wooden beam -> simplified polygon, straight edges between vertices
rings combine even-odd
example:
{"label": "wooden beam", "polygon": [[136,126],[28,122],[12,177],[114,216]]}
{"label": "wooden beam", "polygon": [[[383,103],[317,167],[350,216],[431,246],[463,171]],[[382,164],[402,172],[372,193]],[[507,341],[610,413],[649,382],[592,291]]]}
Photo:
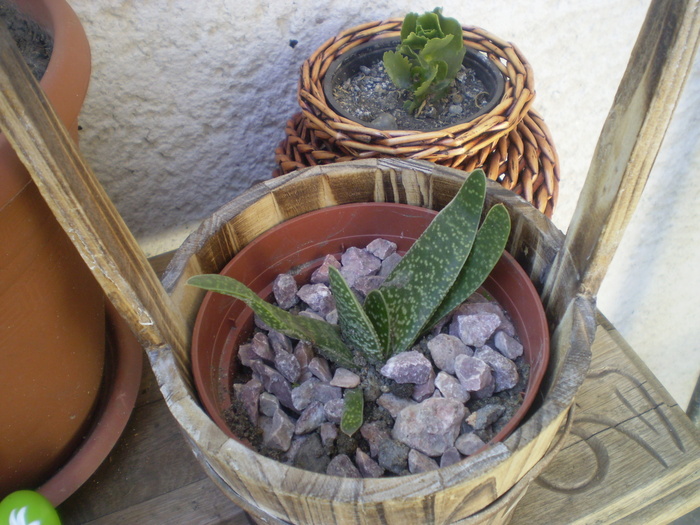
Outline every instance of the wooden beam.
{"label": "wooden beam", "polygon": [[643,190],[687,78],[700,39],[700,10],[698,0],[653,0],[650,6],[619,88],[599,139],[579,201],[567,233],[564,247],[555,263],[545,288],[545,296],[568,294],[562,288],[567,281],[562,272],[564,260],[570,256],[579,272],[580,291],[592,297],[596,295],[610,263]]}
{"label": "wooden beam", "polygon": [[95,176],[83,159],[37,82],[29,71],[4,23],[0,20],[0,129],[13,147],[64,230],[65,230],[109,298],[145,347],[153,349],[168,345],[184,354],[187,342],[184,322],[165,291],[139,246]]}

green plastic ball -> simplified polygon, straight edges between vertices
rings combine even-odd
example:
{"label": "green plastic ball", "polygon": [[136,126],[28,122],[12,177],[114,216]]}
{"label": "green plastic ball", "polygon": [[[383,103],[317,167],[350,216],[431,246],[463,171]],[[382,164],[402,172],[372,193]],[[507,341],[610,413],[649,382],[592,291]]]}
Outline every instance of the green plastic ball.
{"label": "green plastic ball", "polygon": [[10,494],[0,502],[0,525],[62,525],[58,514],[50,502],[43,496],[35,491],[27,490],[20,490]]}

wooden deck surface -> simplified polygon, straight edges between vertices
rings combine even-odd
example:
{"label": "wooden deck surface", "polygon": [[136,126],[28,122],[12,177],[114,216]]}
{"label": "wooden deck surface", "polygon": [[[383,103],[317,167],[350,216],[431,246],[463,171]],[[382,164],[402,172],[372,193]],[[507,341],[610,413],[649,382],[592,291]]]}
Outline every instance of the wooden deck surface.
{"label": "wooden deck surface", "polygon": [[[573,429],[563,449],[544,473],[530,488],[514,512],[512,524],[628,523],[633,524],[668,523],[700,507],[700,432],[606,319],[600,315],[591,369],[577,398]],[[91,479],[59,508],[65,525],[84,524],[249,524],[243,511],[227,499],[207,476],[195,459],[161,396],[149,365],[144,356],[144,374],[136,407],[126,430],[112,453]]]}

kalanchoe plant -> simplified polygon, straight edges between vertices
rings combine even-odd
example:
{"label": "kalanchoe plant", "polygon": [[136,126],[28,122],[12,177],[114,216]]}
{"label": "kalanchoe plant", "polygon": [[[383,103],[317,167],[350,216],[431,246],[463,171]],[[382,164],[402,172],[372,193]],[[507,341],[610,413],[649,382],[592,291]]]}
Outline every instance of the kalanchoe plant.
{"label": "kalanchoe plant", "polygon": [[427,12],[421,15],[410,13],[404,19],[401,31],[401,42],[396,51],[389,51],[384,54],[383,59],[385,68],[392,81],[398,88],[413,91],[413,98],[406,103],[406,110],[411,113],[420,112],[429,97],[440,98],[447,93],[461,67],[466,51],[462,36],[462,28],[459,22],[453,18],[442,17],[441,8],[436,8],[431,12]]}
{"label": "kalanchoe plant", "polygon": [[[338,270],[329,266],[330,285],[338,312],[338,326],[307,317],[294,315],[265,301],[243,284],[229,277],[215,274],[193,276],[187,284],[232,296],[245,302],[271,328],[299,340],[310,341],[327,358],[342,367],[357,368],[354,352],[362,354],[371,364],[380,365],[395,354],[408,350],[418,338],[463,302],[482,285],[501,256],[510,233],[510,215],[501,203],[490,208],[479,228],[485,198],[486,178],[482,169],[470,173],[453,200],[442,209],[379,288],[369,293],[362,305]],[[354,432],[361,424],[362,401],[354,398],[345,407],[361,411],[359,416],[351,411],[344,415],[341,429]]]}

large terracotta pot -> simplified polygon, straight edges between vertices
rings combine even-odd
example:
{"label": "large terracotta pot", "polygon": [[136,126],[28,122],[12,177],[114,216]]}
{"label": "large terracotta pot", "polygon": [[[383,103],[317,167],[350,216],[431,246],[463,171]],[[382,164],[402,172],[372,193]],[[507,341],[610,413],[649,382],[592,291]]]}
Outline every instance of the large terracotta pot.
{"label": "large terracotta pot", "polygon": [[[235,278],[263,297],[272,298],[272,282],[279,273],[292,273],[299,285],[306,284],[327,253],[339,258],[346,249],[353,246],[362,248],[379,236],[397,244],[399,253],[405,253],[435,217],[436,211],[420,207],[394,203],[354,203],[325,208],[296,217],[269,230],[249,244],[228,263],[220,273]],[[237,349],[253,335],[253,312],[243,303],[225,295],[209,292],[203,301],[194,328],[192,342],[192,369],[198,394],[211,418],[232,438],[237,439],[226,423],[224,414],[232,402],[231,394],[235,374],[238,367]],[[523,343],[525,359],[531,371],[521,407],[491,442],[500,441],[510,434],[523,418],[534,401],[547,366],[549,354],[549,336],[547,322],[539,297],[528,276],[506,251],[484,284],[484,288],[509,314]]]}
{"label": "large terracotta pot", "polygon": [[[16,489],[35,488],[47,482],[74,454],[92,432],[96,407],[103,404],[106,330],[104,297],[98,284],[55,218],[5,137],[0,134],[0,498]],[[61,0],[19,0],[17,6],[54,36],[54,45],[48,68],[40,83],[58,115],[77,141],[77,118],[87,91],[90,74],[90,51],[87,39],[79,20],[68,4]],[[64,499],[95,470],[103,456],[86,473],[76,474],[65,468],[69,481],[53,484],[48,496],[55,505]],[[135,369],[139,377],[141,364],[139,359]]]}

